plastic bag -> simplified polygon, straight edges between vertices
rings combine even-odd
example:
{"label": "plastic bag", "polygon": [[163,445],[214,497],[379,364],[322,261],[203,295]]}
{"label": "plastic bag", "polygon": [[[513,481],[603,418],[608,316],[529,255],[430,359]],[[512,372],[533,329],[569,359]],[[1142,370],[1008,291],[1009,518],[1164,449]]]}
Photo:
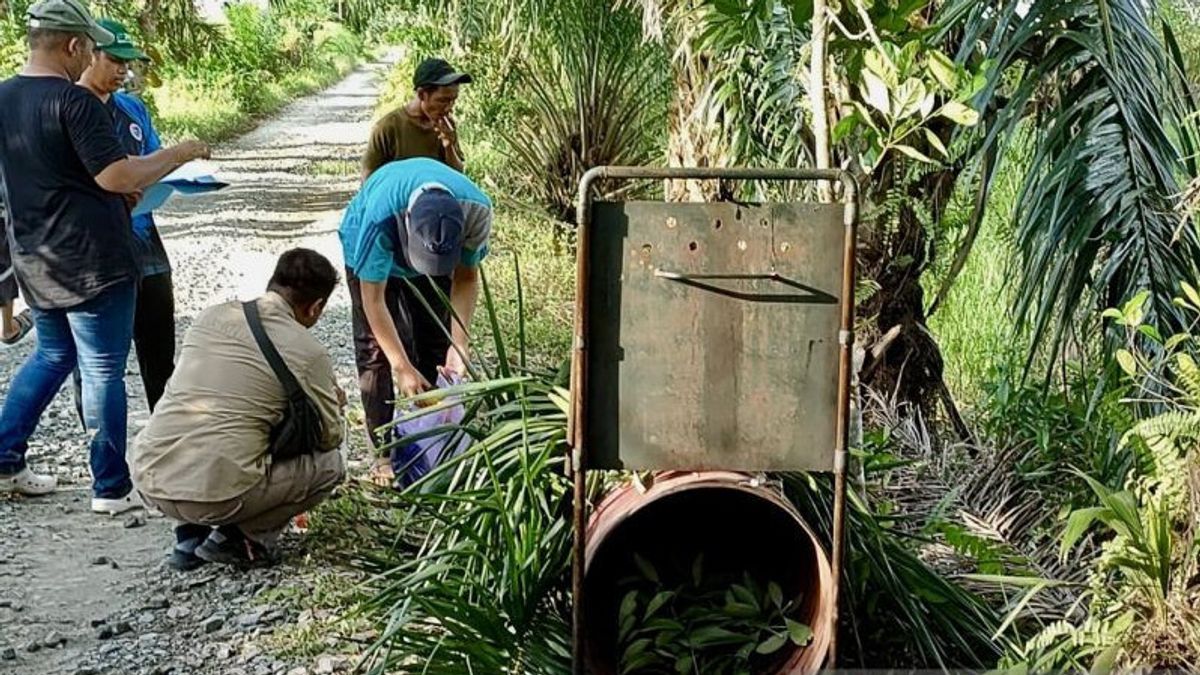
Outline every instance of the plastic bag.
{"label": "plastic bag", "polygon": [[[395,479],[394,486],[399,489],[406,488],[419,480],[438,465],[464,451],[470,445],[471,437],[458,429],[452,429],[396,446],[392,449],[390,459]],[[462,403],[450,405],[455,399],[446,398],[435,405],[445,407],[433,412],[399,422],[392,430],[393,438],[397,440],[415,437],[440,427],[459,424],[466,413]],[[439,375],[436,388],[441,389],[458,384],[458,380],[449,380],[443,375]],[[411,407],[406,410],[396,410],[396,420],[412,415],[420,409]]]}

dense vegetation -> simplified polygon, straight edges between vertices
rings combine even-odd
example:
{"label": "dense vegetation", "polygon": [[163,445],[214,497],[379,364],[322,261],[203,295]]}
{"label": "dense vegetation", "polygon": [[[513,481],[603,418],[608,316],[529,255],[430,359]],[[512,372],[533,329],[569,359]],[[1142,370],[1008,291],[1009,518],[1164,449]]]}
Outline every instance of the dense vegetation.
{"label": "dense vegetation", "polygon": [[[273,111],[296,96],[322,88],[344,75],[364,54],[368,25],[354,22],[353,3],[324,0],[290,0],[273,4],[270,12],[248,3],[228,3],[222,24],[205,20],[191,3],[154,0],[118,0],[91,4],[96,15],[119,19],[155,61],[145,72],[142,96],[150,106],[161,134],[168,138],[196,137],[208,141],[218,141],[246,128],[257,117]],[[25,58],[24,13],[30,0],[16,0],[0,7],[0,77],[16,72]]]}
{"label": "dense vegetation", "polygon": [[[842,665],[1051,669],[1200,666],[1196,475],[1200,381],[1193,328],[1200,313],[1200,235],[1196,228],[1200,12],[1193,3],[1122,0],[854,0],[823,2],[668,0],[449,0],[380,4],[280,2],[270,13],[233,6],[227,28],[156,33],[162,82],[148,92],[168,128],[177,133],[223,134],[293,93],[331,78],[369,42],[402,48],[379,113],[407,99],[412,68],[424,56],[441,55],[475,76],[456,109],[468,170],[498,202],[495,251],[486,267],[485,310],[478,316],[479,382],[464,389],[471,449],[403,493],[353,491],[315,517],[315,541],[343,550],[370,577],[343,602],[380,630],[369,655],[378,672],[417,664],[419,672],[563,673],[568,665],[569,487],[562,473],[573,272],[573,189],[586,167],[614,163],[810,166],[823,159],[856,172],[866,187],[858,301],[865,429],[856,456],[861,478],[851,496]],[[830,484],[820,476],[790,474],[771,477],[824,538],[829,536]],[[636,185],[642,194],[670,198],[812,197],[756,184]],[[825,31],[824,78],[810,79],[813,36]],[[147,31],[146,4],[111,11]],[[626,476],[598,476],[590,489],[596,497]],[[19,49],[6,45],[2,67],[12,68]],[[17,30],[9,21],[2,43],[12,45]]]}
{"label": "dense vegetation", "polygon": [[[1194,461],[1191,314],[1187,297],[1200,240],[1181,196],[1194,178],[1196,11],[1187,5],[1087,1],[978,4],[952,1],[830,3],[826,88],[833,163],[856,170],[868,184],[859,301],[866,427],[858,454],[866,481],[852,502],[844,664],[1077,668],[1111,665],[1193,666],[1200,660],[1195,629],[1190,468]],[[579,2],[425,3],[410,10],[394,37],[411,51],[395,75],[398,99],[415,58],[444,53],[477,76],[459,105],[469,169],[501,203],[500,254],[489,264],[497,345],[492,354],[554,368],[567,356],[569,317],[569,303],[573,186],[584,169],[602,163],[805,165],[815,162],[813,88],[808,73],[814,3]],[[375,515],[381,534],[356,541],[366,568],[381,576],[366,612],[388,626],[374,653],[378,668],[417,660],[429,672],[454,672],[466,663],[512,672],[563,672],[566,570],[561,373],[551,370],[470,394],[479,411],[464,426],[481,441],[460,461],[431,476],[438,488],[367,497],[352,512]],[[827,536],[828,485],[818,477],[780,476],[792,500]],[[762,185],[666,185],[667,198],[762,195]],[[580,50],[579,34],[604,36]],[[452,500],[439,496],[448,483],[458,487]],[[469,611],[449,598],[472,597]],[[449,532],[434,523],[468,523]]]}

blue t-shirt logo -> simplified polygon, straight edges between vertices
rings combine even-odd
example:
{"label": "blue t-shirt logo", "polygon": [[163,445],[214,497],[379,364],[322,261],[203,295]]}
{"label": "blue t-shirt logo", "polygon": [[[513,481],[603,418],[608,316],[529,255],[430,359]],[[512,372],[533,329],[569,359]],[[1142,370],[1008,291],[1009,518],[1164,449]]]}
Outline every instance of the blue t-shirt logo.
{"label": "blue t-shirt logo", "polygon": [[131,123],[129,126],[129,133],[137,142],[142,143],[144,139],[143,133],[141,127],[135,123]]}

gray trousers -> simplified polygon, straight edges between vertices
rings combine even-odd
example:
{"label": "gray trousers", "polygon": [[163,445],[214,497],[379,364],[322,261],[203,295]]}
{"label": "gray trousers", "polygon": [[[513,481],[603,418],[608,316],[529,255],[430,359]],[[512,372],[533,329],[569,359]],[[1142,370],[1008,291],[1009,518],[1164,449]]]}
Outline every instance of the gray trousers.
{"label": "gray trousers", "polygon": [[298,457],[271,466],[263,480],[243,494],[228,500],[217,502],[198,502],[161,499],[142,497],[149,503],[168,517],[179,522],[213,526],[237,525],[247,537],[268,547],[273,546],[293,517],[314,507],[328,497],[335,487],[345,479],[345,469],[340,452],[335,450]]}

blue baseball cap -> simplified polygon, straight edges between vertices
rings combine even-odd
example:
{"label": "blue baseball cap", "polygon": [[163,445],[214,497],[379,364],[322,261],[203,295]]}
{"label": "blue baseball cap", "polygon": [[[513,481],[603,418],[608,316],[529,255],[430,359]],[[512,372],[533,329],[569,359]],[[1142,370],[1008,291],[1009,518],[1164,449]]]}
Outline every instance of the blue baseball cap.
{"label": "blue baseball cap", "polygon": [[448,190],[440,186],[431,186],[421,191],[409,207],[405,230],[401,233],[406,241],[405,252],[410,268],[422,274],[432,276],[449,276],[460,262],[464,233],[464,215],[460,204]]}

